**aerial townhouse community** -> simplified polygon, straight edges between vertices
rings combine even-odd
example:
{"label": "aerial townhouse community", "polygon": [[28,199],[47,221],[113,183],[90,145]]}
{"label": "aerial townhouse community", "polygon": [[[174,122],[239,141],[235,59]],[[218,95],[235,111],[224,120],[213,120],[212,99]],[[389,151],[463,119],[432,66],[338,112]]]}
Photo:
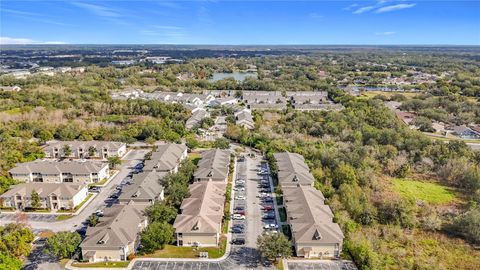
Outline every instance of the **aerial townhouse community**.
{"label": "aerial townhouse community", "polygon": [[278,179],[283,195],[284,204],[286,208],[287,216],[287,222],[292,233],[292,241],[294,245],[297,256],[308,258],[325,258],[329,257],[338,258],[341,253],[343,240],[344,236],[338,224],[332,222],[333,214],[328,205],[324,205],[324,198],[322,193],[313,187],[314,179],[303,157],[298,154],[286,152],[274,154],[278,171]]}
{"label": "aerial townhouse community", "polygon": [[230,154],[228,150],[213,149],[202,153],[202,157],[194,174],[194,183],[189,186],[190,196],[183,201],[180,208],[181,212],[174,221],[174,228],[178,246],[216,246],[219,244],[224,213],[225,198],[226,186],[228,177],[230,160]]}
{"label": "aerial townhouse community", "polygon": [[[114,156],[122,156],[126,154],[126,144],[119,142],[97,141],[53,141],[47,143],[43,149],[45,153],[45,158],[29,162],[19,163],[9,171],[11,177],[21,183],[12,186],[8,191],[1,195],[1,207],[22,211],[30,209],[45,209],[54,212],[58,210],[74,210],[89,198],[88,186],[106,181],[110,176],[111,172],[109,166],[103,159]],[[34,193],[38,194],[39,202],[33,203],[32,197]]]}
{"label": "aerial townhouse community", "polygon": [[151,155],[149,159],[145,160],[145,164],[142,172],[134,175],[130,183],[122,191],[118,199],[118,203],[105,209],[99,220],[99,223],[94,227],[89,227],[86,232],[86,236],[80,245],[83,259],[90,262],[111,261],[126,261],[129,255],[134,254],[140,243],[139,233],[148,226],[148,220],[145,213],[145,208],[157,201],[163,201],[163,187],[160,181],[169,173],[173,173],[177,172],[181,162],[187,157],[187,147],[179,144],[166,144],[164,145],[158,145]]}

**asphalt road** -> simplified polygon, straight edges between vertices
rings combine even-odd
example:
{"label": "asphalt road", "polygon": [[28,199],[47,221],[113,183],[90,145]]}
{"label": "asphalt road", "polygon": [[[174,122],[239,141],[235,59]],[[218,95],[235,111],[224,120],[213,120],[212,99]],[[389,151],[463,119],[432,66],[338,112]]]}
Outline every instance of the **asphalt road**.
{"label": "asphalt road", "polygon": [[[149,150],[133,150],[123,157],[119,173],[104,187],[102,187],[101,191],[79,214],[69,219],[61,221],[56,221],[56,217],[52,215],[27,215],[28,218],[27,223],[35,230],[50,230],[55,232],[62,231],[72,231],[80,229],[83,225],[81,224],[86,221],[92,213],[99,209],[106,207],[107,203],[112,201],[108,199],[108,198],[115,188],[128,174],[132,170],[134,166],[142,161],[144,156]],[[2,214],[0,217],[0,225],[4,225],[13,222],[15,219],[15,215],[9,214]]]}

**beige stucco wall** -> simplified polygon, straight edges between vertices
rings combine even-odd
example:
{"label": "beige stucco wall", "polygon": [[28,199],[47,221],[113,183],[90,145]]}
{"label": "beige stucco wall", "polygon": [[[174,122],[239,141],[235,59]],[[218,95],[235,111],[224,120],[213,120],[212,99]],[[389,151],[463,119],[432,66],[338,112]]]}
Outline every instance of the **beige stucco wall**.
{"label": "beige stucco wall", "polygon": [[200,246],[217,246],[219,235],[216,233],[183,233],[183,236],[182,236],[177,239],[177,244],[179,240],[183,240],[183,246],[190,246],[194,244],[196,242],[198,242]]}
{"label": "beige stucco wall", "polygon": [[[324,258],[327,257],[334,257],[336,253],[335,252],[335,244],[312,245],[306,245],[298,244],[295,246],[296,250],[297,256],[302,257],[311,258],[315,258],[323,256]],[[307,255],[303,253],[303,248],[306,248],[304,247],[311,248],[311,251]]]}

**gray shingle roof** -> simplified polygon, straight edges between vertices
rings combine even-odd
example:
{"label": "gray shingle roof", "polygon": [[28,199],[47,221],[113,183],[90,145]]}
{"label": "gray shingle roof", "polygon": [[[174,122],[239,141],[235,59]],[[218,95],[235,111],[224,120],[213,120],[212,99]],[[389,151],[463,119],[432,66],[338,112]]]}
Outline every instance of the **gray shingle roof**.
{"label": "gray shingle roof", "polygon": [[26,184],[28,183],[11,186],[11,188],[0,196],[0,198],[7,198],[12,197],[18,194],[22,196],[30,196],[34,189],[42,198],[47,197],[53,194],[63,198],[72,198],[81,190],[86,186],[77,184],[69,183],[47,183],[34,182]]}
{"label": "gray shingle roof", "polygon": [[179,164],[181,156],[187,149],[186,145],[178,144],[165,144],[163,145],[158,145],[156,151],[152,153],[150,160],[146,160],[145,163],[144,171],[149,171],[153,170],[160,171],[165,171],[165,172],[173,170]]}
{"label": "gray shingle roof", "polygon": [[223,216],[223,211],[225,200],[225,193],[226,185],[227,184],[209,181],[204,182],[197,182],[189,186],[190,193],[190,197],[184,200],[180,208],[182,213],[176,217],[174,224],[175,231],[178,233],[218,233],[221,231],[221,227]]}
{"label": "gray shingle roof", "polygon": [[223,181],[228,176],[230,159],[230,153],[228,150],[214,149],[212,150],[205,151],[202,153],[202,157],[198,164],[198,168],[194,173],[194,177],[196,180],[201,179],[210,179],[218,181]]}
{"label": "gray shingle roof", "polygon": [[100,217],[99,223],[94,227],[88,227],[86,234],[86,237],[81,244],[80,247],[90,249],[117,249],[135,241],[140,230],[139,224],[143,222],[146,218],[143,214],[143,210],[144,206],[138,205],[113,205],[113,207],[105,208],[103,217]]}
{"label": "gray shingle roof", "polygon": [[137,202],[147,202],[156,200],[160,195],[164,189],[160,181],[168,174],[165,172],[158,172],[152,171],[150,172],[143,172],[139,174],[134,175],[133,179],[131,184],[124,187],[120,196],[119,197],[119,201],[122,202],[136,201]]}
{"label": "gray shingle roof", "polygon": [[280,153],[275,153],[274,156],[277,162],[278,174],[278,179],[281,186],[290,185],[312,185],[315,180],[313,176],[310,172],[308,167],[305,163],[303,156],[295,153],[285,152]]}
{"label": "gray shingle roof", "polygon": [[85,175],[93,173],[97,173],[107,166],[109,165],[101,162],[87,161],[58,161],[38,160],[30,162],[22,163],[18,163],[17,166],[9,171],[12,174],[24,174],[37,173],[53,175],[63,173],[70,173],[78,175]]}
{"label": "gray shingle roof", "polygon": [[321,192],[310,186],[301,186],[297,187],[282,188],[285,205],[287,212],[288,222],[291,226],[293,236],[296,243],[308,244],[321,243],[342,243],[344,236],[338,224],[332,222],[333,214],[329,206],[323,204],[324,198]]}

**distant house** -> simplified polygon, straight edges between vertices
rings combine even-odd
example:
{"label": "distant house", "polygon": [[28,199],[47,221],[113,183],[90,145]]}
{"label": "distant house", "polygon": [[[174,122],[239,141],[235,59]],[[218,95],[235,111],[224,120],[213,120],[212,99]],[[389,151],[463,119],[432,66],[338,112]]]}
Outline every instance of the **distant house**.
{"label": "distant house", "polygon": [[197,170],[194,173],[194,181],[210,181],[227,182],[229,170],[230,158],[230,154],[229,150],[214,149],[202,152],[202,157],[199,162]]}
{"label": "distant house", "polygon": [[86,235],[80,246],[83,259],[89,262],[120,261],[127,261],[129,255],[134,254],[140,242],[139,234],[148,226],[148,220],[144,213],[145,205],[127,204],[128,205],[118,204],[105,209],[103,216],[99,218],[99,222],[96,226],[87,228]]}
{"label": "distant house", "polygon": [[23,210],[26,208],[32,207],[32,200],[31,195],[34,190],[40,196],[40,208],[52,210],[69,210],[73,209],[80,204],[87,198],[88,192],[87,186],[83,185],[68,183],[24,183],[22,184],[14,185],[7,191],[0,196],[0,200],[2,204],[2,207],[11,208],[18,210]]}
{"label": "distant house", "polygon": [[285,109],[287,104],[286,98],[282,96],[281,92],[277,91],[242,91],[243,96],[242,99],[246,106],[250,109]]}
{"label": "distant house", "polygon": [[0,86],[0,90],[7,92],[17,92],[22,90],[22,88],[18,86]]}
{"label": "distant house", "polygon": [[225,97],[221,98],[213,99],[208,103],[208,106],[214,107],[217,106],[224,106],[237,104],[238,102],[237,98],[228,96],[230,97]]}
{"label": "distant house", "polygon": [[236,125],[241,126],[247,129],[254,129],[254,124],[255,124],[250,110],[248,109],[242,109],[242,110],[235,113],[235,115]]}
{"label": "distant house", "polygon": [[155,201],[162,201],[164,198],[164,188],[160,181],[167,175],[167,172],[146,171],[138,174],[134,175],[131,183],[123,188],[120,196],[119,197],[119,202],[125,204],[131,203],[138,204],[150,205],[155,203]]}
{"label": "distant house", "polygon": [[149,160],[145,160],[145,167],[142,169],[145,171],[153,171],[169,173],[176,173],[180,164],[187,156],[187,146],[180,144],[166,144],[162,145],[158,145],[156,149],[152,154]]}
{"label": "distant house", "polygon": [[109,177],[109,167],[107,163],[88,161],[62,161],[58,162],[45,160],[40,160],[23,163],[18,163],[16,167],[10,170],[9,172],[13,178],[20,181],[31,182],[58,183],[66,183],[87,184],[99,182]]}
{"label": "distant house", "polygon": [[[127,151],[126,144],[122,142],[104,141],[51,141],[53,142],[48,142],[46,147],[44,147],[45,157],[48,158],[75,158],[79,159],[88,158],[93,158],[106,159],[110,157],[115,156],[121,157],[125,155]],[[69,149],[70,154],[66,156],[65,149]]]}
{"label": "distant house", "polygon": [[191,117],[186,121],[186,128],[188,129],[192,129],[200,127],[201,123],[203,119],[209,116],[209,114],[206,110],[202,109],[198,109],[193,112]]}
{"label": "distant house", "polygon": [[318,104],[329,103],[328,97],[328,93],[324,91],[288,91],[287,90],[286,95],[291,101],[292,105],[309,104]]}
{"label": "distant house", "polygon": [[457,126],[453,127],[453,133],[463,139],[480,139],[480,132],[479,132],[464,125],[460,125],[462,126]]}
{"label": "distant house", "polygon": [[183,200],[181,207],[181,214],[176,217],[173,227],[174,227],[178,246],[218,246],[220,240],[220,236],[222,232],[222,223],[224,210],[226,183],[222,183],[210,181],[204,182],[197,182],[189,186],[190,196]]}

